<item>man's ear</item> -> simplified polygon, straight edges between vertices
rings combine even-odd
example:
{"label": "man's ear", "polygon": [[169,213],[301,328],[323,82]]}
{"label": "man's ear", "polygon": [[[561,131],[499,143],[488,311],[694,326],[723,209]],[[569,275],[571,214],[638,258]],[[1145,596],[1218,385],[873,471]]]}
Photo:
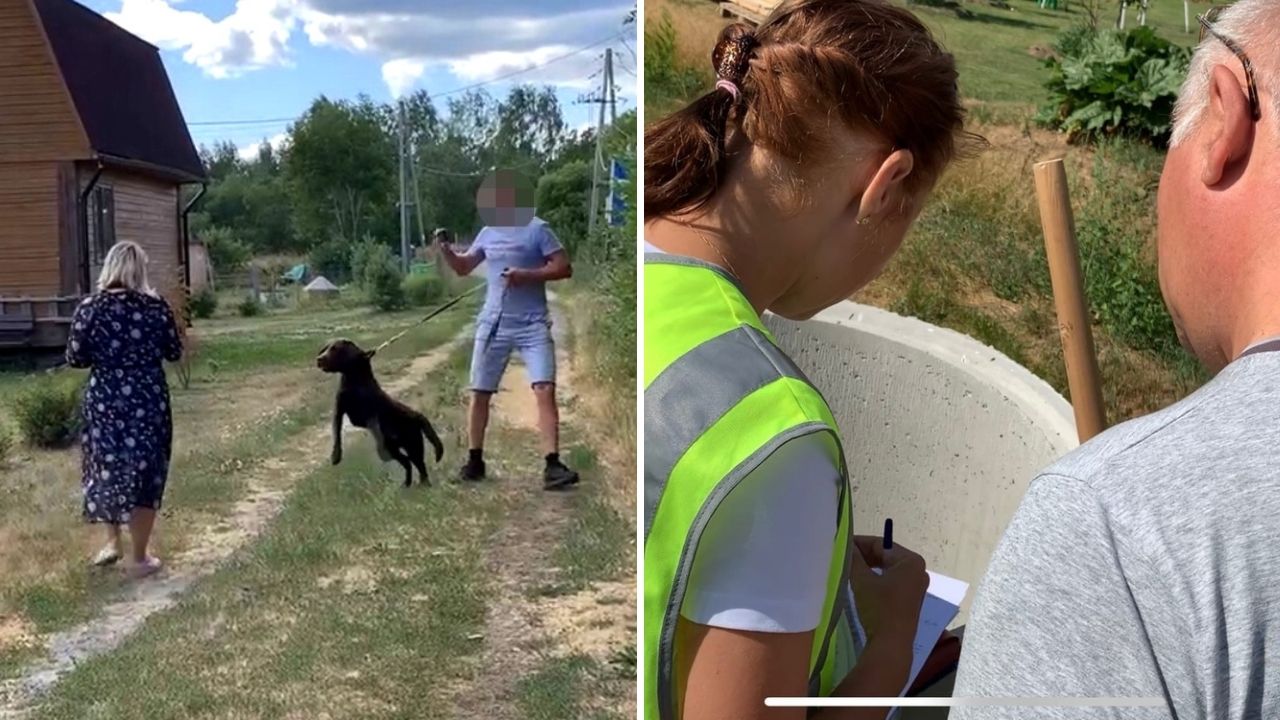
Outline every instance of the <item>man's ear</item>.
{"label": "man's ear", "polygon": [[1229,176],[1235,164],[1248,156],[1252,144],[1254,127],[1246,93],[1239,80],[1226,66],[1220,64],[1214,66],[1211,72],[1209,91],[1209,106],[1206,112],[1210,131],[1201,180],[1207,186],[1216,186]]}
{"label": "man's ear", "polygon": [[906,149],[896,149],[885,159],[875,171],[870,181],[860,197],[857,218],[863,220],[883,214],[894,200],[905,195],[904,182],[914,169],[914,158],[912,152]]}

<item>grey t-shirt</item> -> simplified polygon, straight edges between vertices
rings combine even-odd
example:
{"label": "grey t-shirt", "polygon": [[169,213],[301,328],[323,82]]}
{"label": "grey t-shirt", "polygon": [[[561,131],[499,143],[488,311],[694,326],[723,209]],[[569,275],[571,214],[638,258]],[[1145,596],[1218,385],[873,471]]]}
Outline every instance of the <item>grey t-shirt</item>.
{"label": "grey t-shirt", "polygon": [[486,227],[481,230],[467,251],[468,256],[479,255],[485,263],[488,279],[485,302],[480,312],[480,320],[493,320],[501,312],[507,321],[540,322],[548,316],[545,282],[533,282],[508,288],[502,273],[507,268],[533,269],[542,267],[549,256],[564,249],[561,243],[545,221],[535,217],[528,225],[516,227]]}
{"label": "grey t-shirt", "polygon": [[976,595],[967,631],[954,696],[1160,697],[1162,708],[956,707],[950,718],[1075,718],[1231,720],[1280,718],[1280,353],[1270,352],[1239,358],[1199,391],[1165,410],[1119,425],[1066,456],[1034,480],[997,549]]}

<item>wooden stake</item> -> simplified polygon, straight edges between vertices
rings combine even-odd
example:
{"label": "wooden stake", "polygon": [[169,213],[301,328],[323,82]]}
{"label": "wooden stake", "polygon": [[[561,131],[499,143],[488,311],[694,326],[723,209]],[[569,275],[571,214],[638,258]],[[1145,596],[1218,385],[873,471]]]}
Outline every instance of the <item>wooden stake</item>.
{"label": "wooden stake", "polygon": [[1042,226],[1069,386],[1079,439],[1083,443],[1105,429],[1106,425],[1098,366],[1084,290],[1065,169],[1062,158],[1035,164],[1034,172]]}

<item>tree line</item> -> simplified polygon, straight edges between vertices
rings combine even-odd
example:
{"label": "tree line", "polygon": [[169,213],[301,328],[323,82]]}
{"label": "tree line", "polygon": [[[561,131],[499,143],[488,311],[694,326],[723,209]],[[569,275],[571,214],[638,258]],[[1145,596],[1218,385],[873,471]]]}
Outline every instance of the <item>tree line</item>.
{"label": "tree line", "polygon": [[[256,255],[307,256],[316,270],[341,283],[352,278],[351,257],[358,245],[378,244],[399,253],[399,107],[364,97],[336,100],[321,96],[288,128],[278,149],[263,141],[255,157],[245,160],[233,143],[219,142],[200,150],[211,180],[207,192],[192,216],[192,234],[205,241],[217,271],[235,270]],[[587,237],[592,171],[596,141],[594,130],[580,132],[569,129],[553,89],[522,85],[497,99],[481,88],[447,100],[443,113],[425,90],[402,99],[409,167],[407,189],[410,203],[411,238],[416,246],[438,226],[465,237],[479,228],[474,195],[485,174],[493,168],[516,168],[536,182],[538,214],[550,223],[572,255],[615,255],[621,244],[604,228],[593,238]],[[634,167],[635,112],[623,114],[606,138],[605,164],[612,155]]]}

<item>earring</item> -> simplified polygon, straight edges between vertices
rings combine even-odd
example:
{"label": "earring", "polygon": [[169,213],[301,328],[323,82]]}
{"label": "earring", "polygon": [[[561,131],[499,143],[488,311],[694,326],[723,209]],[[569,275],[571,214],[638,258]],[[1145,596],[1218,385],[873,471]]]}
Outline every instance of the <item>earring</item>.
{"label": "earring", "polygon": [[869,224],[870,220],[870,216],[866,216],[856,220],[856,224],[860,226],[865,226]]}

